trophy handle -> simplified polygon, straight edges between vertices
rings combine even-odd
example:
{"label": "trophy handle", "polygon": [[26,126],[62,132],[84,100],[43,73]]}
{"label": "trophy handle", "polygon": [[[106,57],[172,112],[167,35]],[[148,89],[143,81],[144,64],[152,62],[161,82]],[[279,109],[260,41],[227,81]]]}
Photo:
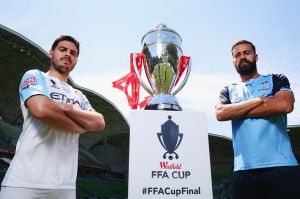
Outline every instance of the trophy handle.
{"label": "trophy handle", "polygon": [[[167,147],[166,147],[161,139],[161,137],[163,133],[157,133],[158,138],[161,144],[164,148],[165,149],[167,150]],[[165,155],[164,154],[164,156],[165,156]]]}
{"label": "trophy handle", "polygon": [[183,72],[186,67],[187,69],[186,74],[184,79],[180,86],[172,93],[172,95],[176,95],[184,86],[185,85],[190,74],[191,68],[191,61],[190,57],[185,56],[181,56],[180,63],[180,69],[181,73],[179,73],[178,77],[175,83],[175,86],[179,80],[180,77],[182,72]]}
{"label": "trophy handle", "polygon": [[[183,134],[181,133],[178,135],[180,139],[179,140],[179,141],[176,146],[174,150],[175,151],[181,143],[183,136]],[[177,156],[178,156],[178,155],[177,154]]]}
{"label": "trophy handle", "polygon": [[142,55],[144,54],[136,53],[132,53],[133,57],[133,58],[132,62],[135,74],[137,77],[140,83],[143,87],[150,95],[154,95],[155,93],[153,89],[152,88],[150,89],[144,82],[141,77],[140,73],[138,71],[136,63],[136,61],[139,57],[139,61],[141,61],[143,65],[143,59],[144,59],[146,58]]}

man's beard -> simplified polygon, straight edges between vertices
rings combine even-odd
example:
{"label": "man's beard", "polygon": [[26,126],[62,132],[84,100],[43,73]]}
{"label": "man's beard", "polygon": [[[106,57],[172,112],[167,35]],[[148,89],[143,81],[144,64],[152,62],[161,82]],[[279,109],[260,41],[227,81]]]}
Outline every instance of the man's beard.
{"label": "man's beard", "polygon": [[65,66],[56,62],[55,60],[52,60],[52,65],[55,69],[57,71],[61,74],[64,74],[69,73],[68,68]]}
{"label": "man's beard", "polygon": [[243,76],[252,74],[253,72],[257,70],[256,61],[255,59],[253,62],[252,62],[244,58],[245,59],[241,59],[238,65],[239,66],[235,66],[237,72],[241,75],[243,75]]}

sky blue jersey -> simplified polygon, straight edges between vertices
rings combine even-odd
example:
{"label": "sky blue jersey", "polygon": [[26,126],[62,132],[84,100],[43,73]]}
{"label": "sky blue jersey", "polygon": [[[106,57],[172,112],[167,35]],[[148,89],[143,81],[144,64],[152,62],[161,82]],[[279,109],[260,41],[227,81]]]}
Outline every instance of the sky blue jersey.
{"label": "sky blue jersey", "polygon": [[[281,166],[294,166],[298,164],[292,151],[290,140],[286,131],[287,123],[287,115],[275,115],[270,117],[252,118],[244,118],[232,120],[232,130],[233,134],[232,138],[234,151],[234,171],[261,168]],[[220,94],[220,102],[224,104],[231,104],[246,101],[253,98],[265,96],[266,97],[271,97],[275,95],[275,93],[281,90],[286,90],[292,92],[288,79],[283,74],[270,74],[265,76],[261,76],[256,79],[251,79],[245,82],[235,83],[225,87]]]}

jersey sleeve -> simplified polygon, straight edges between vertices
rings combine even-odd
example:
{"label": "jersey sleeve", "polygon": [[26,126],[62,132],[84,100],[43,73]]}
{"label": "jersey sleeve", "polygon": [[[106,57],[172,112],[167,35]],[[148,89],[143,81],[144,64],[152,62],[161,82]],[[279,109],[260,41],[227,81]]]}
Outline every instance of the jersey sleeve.
{"label": "jersey sleeve", "polygon": [[85,95],[83,95],[84,103],[84,110],[88,110],[89,111],[93,110],[93,108],[88,100]]}
{"label": "jersey sleeve", "polygon": [[36,70],[32,70],[28,71],[23,75],[19,89],[21,101],[25,103],[31,96],[38,95],[43,95],[48,97],[49,99],[50,97],[50,95],[48,90],[46,86],[46,82],[44,77],[41,72],[42,71]]}
{"label": "jersey sleeve", "polygon": [[291,87],[290,89],[290,84],[288,79],[285,75],[281,74],[273,74],[272,79],[273,77],[273,92],[272,90],[273,94],[274,94],[279,91],[282,90],[287,90],[292,92]]}
{"label": "jersey sleeve", "polygon": [[229,97],[229,93],[228,86],[227,86],[223,88],[223,91],[222,89],[219,95],[219,102],[223,104],[231,104],[230,98]]}

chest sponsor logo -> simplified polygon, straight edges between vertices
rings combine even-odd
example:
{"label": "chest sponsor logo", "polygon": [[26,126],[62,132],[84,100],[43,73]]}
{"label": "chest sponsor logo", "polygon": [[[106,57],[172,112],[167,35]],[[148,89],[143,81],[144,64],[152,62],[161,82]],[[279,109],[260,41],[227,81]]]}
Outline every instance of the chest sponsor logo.
{"label": "chest sponsor logo", "polygon": [[78,99],[72,98],[67,98],[69,97],[61,93],[53,92],[51,93],[50,94],[51,99],[64,103],[75,105],[79,106],[82,109],[84,109],[84,105],[83,102],[79,101]]}
{"label": "chest sponsor logo", "polygon": [[21,85],[21,89],[24,90],[22,89],[26,89],[31,85],[36,85],[37,83],[36,77],[34,76],[27,78]]}

